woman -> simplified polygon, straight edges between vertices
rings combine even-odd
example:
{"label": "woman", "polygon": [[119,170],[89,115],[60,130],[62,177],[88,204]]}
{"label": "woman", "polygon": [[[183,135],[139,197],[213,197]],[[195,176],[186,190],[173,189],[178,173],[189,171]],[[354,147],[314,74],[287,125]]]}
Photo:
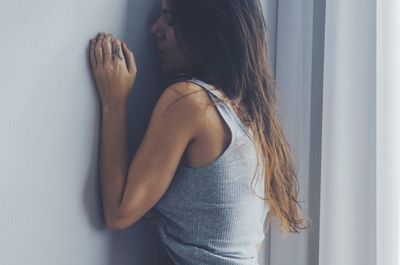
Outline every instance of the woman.
{"label": "woman", "polygon": [[161,239],[172,260],[177,264],[257,264],[257,248],[264,238],[266,217],[268,212],[279,219],[283,233],[294,233],[305,228],[298,201],[298,186],[291,151],[283,133],[277,117],[275,84],[267,58],[266,30],[260,0],[161,0],[161,15],[151,28],[160,52],[161,69],[171,77],[168,85],[155,106],[145,135],[132,161],[128,163],[126,144],[126,99],[134,83],[137,71],[133,54],[123,42],[103,33],[91,40],[90,59],[102,107],[100,166],[101,185],[105,220],[107,228],[114,231],[129,227],[151,212],[155,214],[157,227]]}

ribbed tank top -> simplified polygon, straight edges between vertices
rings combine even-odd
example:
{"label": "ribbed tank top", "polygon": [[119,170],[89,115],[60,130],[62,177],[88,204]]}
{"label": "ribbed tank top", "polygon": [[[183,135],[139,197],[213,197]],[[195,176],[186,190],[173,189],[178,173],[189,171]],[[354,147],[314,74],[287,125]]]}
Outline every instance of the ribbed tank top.
{"label": "ribbed tank top", "polygon": [[[256,156],[252,131],[246,128],[229,104],[220,103],[215,106],[229,127],[232,136],[229,145],[221,155],[210,163],[204,166],[195,168],[179,165],[171,183],[163,196],[153,208],[156,218],[156,226],[161,240],[172,261],[177,265],[254,265],[258,264],[256,245],[264,240],[264,226],[269,207],[260,197],[264,197],[264,180],[261,176],[257,182],[257,175],[251,184],[256,166]],[[213,102],[217,102],[219,97],[214,93],[209,85],[196,78],[186,80],[197,84],[206,90]]]}

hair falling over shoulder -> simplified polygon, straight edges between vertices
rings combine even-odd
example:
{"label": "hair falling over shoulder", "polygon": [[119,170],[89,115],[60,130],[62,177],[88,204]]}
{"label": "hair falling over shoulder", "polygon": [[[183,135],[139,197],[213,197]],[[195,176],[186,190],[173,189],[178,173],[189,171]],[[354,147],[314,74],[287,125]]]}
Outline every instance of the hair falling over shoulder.
{"label": "hair falling over shoulder", "polygon": [[[280,230],[286,234],[299,233],[301,229],[306,229],[310,228],[301,214],[301,206],[299,202],[299,186],[294,163],[294,156],[280,124],[278,119],[276,95],[276,83],[268,59],[267,30],[260,0],[169,0],[173,15],[175,19],[175,28],[178,44],[184,53],[192,63],[195,70],[194,75],[200,79],[221,89],[228,97],[232,106],[241,111],[239,116],[245,125],[252,129],[255,138],[257,154],[261,161],[263,174],[256,174],[265,178],[265,201],[269,204],[270,210],[269,227],[272,215],[280,221]],[[261,169],[258,162],[257,173]]]}

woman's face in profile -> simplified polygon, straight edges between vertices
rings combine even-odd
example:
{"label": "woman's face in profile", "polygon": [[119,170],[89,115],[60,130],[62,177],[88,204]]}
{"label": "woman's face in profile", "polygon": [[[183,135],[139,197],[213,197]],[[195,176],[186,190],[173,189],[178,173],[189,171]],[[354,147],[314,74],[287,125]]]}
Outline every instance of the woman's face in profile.
{"label": "woman's face in profile", "polygon": [[160,62],[162,71],[168,73],[174,73],[189,72],[189,65],[187,60],[179,48],[176,40],[174,18],[172,14],[167,0],[161,0],[161,14],[157,21],[151,26],[151,31],[155,39],[156,43],[159,53]]}

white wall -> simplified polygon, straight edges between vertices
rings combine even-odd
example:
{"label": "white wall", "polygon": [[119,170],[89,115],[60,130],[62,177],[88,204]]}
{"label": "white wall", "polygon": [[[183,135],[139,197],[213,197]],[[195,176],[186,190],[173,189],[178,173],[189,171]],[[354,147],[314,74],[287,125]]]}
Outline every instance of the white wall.
{"label": "white wall", "polygon": [[114,234],[103,229],[97,171],[100,108],[88,61],[88,41],[101,31],[108,32],[126,41],[135,54],[139,72],[135,90],[132,94],[129,123],[131,153],[137,139],[144,129],[143,111],[157,88],[157,70],[148,32],[151,23],[159,11],[159,1],[97,0],[80,1],[76,0],[62,1],[38,0],[33,1],[3,0],[0,4],[0,32],[1,38],[0,89],[0,119],[2,126],[0,133],[0,209],[0,264],[15,265],[51,265],[153,264],[165,264],[167,259],[153,228],[142,221],[129,230]]}

